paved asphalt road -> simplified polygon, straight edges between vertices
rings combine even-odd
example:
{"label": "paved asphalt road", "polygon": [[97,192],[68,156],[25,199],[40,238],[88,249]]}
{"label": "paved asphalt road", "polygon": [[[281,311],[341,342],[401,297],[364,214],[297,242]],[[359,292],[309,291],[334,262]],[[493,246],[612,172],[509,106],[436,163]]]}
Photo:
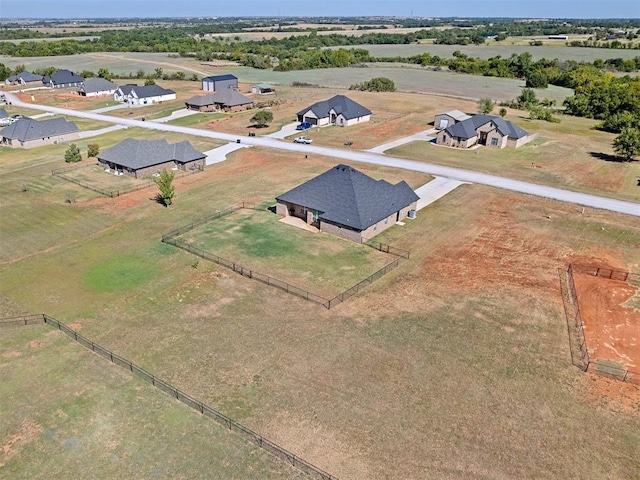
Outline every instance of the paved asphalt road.
{"label": "paved asphalt road", "polygon": [[5,92],[7,98],[13,105],[65,115],[91,119],[124,125],[164,131],[169,131],[233,142],[239,141],[244,144],[291,151],[303,155],[321,155],[343,160],[395,167],[471,183],[475,183],[576,204],[640,217],[640,204],[593,195],[575,192],[462,169],[431,164],[387,156],[377,153],[300,144],[267,137],[240,137],[236,135],[159,123],[113,117],[101,114],[21,102],[12,94]]}

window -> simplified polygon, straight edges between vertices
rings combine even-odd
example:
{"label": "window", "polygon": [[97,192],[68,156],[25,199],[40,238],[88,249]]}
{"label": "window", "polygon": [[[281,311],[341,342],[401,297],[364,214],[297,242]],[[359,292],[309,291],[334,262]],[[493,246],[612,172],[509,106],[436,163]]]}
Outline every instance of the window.
{"label": "window", "polygon": [[491,146],[498,146],[498,138],[494,137],[492,138],[491,139]]}
{"label": "window", "polygon": [[443,142],[447,142],[447,135],[443,135]]}

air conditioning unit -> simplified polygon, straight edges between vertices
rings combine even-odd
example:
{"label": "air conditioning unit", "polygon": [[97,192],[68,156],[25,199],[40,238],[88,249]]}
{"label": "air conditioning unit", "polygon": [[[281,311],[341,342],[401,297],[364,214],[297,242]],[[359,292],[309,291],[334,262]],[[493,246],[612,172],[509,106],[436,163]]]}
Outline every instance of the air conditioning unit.
{"label": "air conditioning unit", "polygon": [[413,219],[417,218],[416,217],[416,210],[412,209],[413,210],[409,210],[408,214],[408,218]]}

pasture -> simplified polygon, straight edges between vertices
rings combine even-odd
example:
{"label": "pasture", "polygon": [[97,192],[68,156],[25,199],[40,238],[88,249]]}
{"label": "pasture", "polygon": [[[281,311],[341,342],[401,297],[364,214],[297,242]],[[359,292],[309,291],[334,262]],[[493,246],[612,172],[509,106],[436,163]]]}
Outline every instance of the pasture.
{"label": "pasture", "polygon": [[[32,198],[19,202],[21,191],[5,196],[14,217],[25,219],[22,229],[4,228],[0,231],[3,253],[0,292],[3,308],[12,311],[46,312],[254,430],[340,478],[436,478],[519,477],[542,478],[592,477],[632,478],[639,469],[640,394],[635,387],[592,376],[572,367],[557,272],[569,262],[590,259],[624,269],[640,265],[640,230],[637,219],[474,185],[465,185],[418,213],[418,218],[375,239],[411,251],[411,259],[345,303],[329,311],[201,260],[194,268],[194,256],[159,242],[163,232],[222,208],[241,198],[250,201],[272,198],[336,164],[332,158],[301,159],[282,152],[254,148],[235,152],[230,159],[177,182],[175,204],[167,210],[141,192],[114,199],[83,198],[71,206],[64,203],[61,185],[46,175],[51,161],[34,159],[6,165],[0,178],[10,186],[18,176],[48,187],[26,192]],[[151,465],[166,476],[196,476],[222,468],[235,468],[222,476],[242,478],[282,478],[281,466],[250,453],[251,445],[208,432],[218,426],[87,352],[57,332],[22,327],[0,337],[4,352],[21,352],[0,357],[6,372],[12,371],[2,393],[23,409],[2,410],[1,440],[19,453],[0,457],[5,472],[33,468],[23,478],[42,471],[77,472],[78,477],[92,476],[94,464],[118,476]],[[353,165],[365,173],[394,183],[405,178],[414,188],[426,182],[427,177],[391,168]],[[50,222],[29,222],[48,204],[64,213]],[[44,235],[50,239],[46,246],[27,253],[15,247]],[[60,222],[71,215],[77,220],[65,236]],[[33,454],[62,448],[63,455]],[[125,445],[144,444],[133,454]],[[13,438],[27,436],[29,448]],[[32,340],[44,344],[39,348],[28,347]],[[107,417],[111,429],[100,429]]]}

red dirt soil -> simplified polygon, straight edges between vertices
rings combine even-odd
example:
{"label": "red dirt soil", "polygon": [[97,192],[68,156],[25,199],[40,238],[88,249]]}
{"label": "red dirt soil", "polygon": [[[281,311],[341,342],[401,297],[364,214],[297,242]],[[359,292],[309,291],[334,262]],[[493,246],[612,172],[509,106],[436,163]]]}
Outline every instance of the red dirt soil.
{"label": "red dirt soil", "polygon": [[580,312],[584,328],[585,339],[592,359],[599,358],[617,362],[631,371],[640,371],[640,310],[624,304],[635,296],[638,288],[623,281],[610,279],[583,274],[574,273],[573,277],[577,293]]}

